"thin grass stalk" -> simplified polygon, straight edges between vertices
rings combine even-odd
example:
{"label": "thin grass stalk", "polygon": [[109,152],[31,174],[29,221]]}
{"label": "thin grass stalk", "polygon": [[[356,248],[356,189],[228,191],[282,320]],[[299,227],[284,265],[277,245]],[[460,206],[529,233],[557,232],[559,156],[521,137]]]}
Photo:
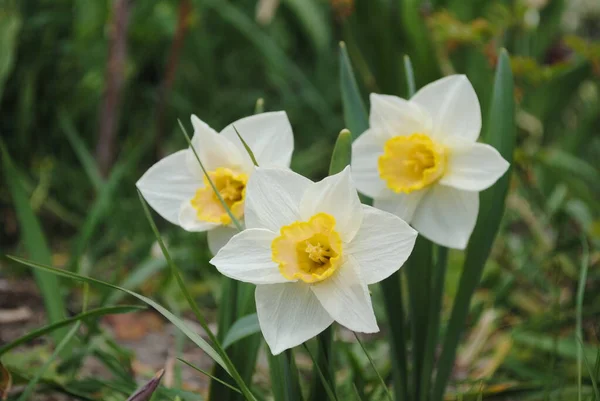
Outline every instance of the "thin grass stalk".
{"label": "thin grass stalk", "polygon": [[407,361],[405,315],[405,311],[403,295],[401,271],[397,271],[388,278],[380,283],[384,300],[384,304],[390,332],[389,338],[392,354],[391,358],[392,364],[392,373],[394,388],[395,400],[409,400],[409,394],[408,372]]}
{"label": "thin grass stalk", "polygon": [[208,335],[211,342],[227,367],[231,376],[237,384],[247,400],[253,401],[255,398],[250,391],[248,387],[239,374],[228,355],[222,347],[218,339],[210,329],[198,306],[186,287],[177,267],[171,257],[167,249],[150,214],[149,208],[138,190],[139,197],[142,204],[148,220],[154,232],[160,247],[171,269],[171,273],[175,279],[179,287],[191,308],[199,323]]}
{"label": "thin grass stalk", "polygon": [[438,342],[445,279],[447,267],[447,259],[448,249],[441,246],[437,246],[437,258],[433,274],[431,276],[432,281],[431,286],[431,293],[429,315],[429,323],[427,327],[427,334],[426,338],[421,377],[421,401],[428,401],[431,395],[431,391],[430,384],[431,384],[435,359],[435,353]]}
{"label": "thin grass stalk", "polygon": [[[583,305],[585,289],[587,278],[589,262],[589,249],[587,240],[584,236],[581,240],[582,246],[582,258],[580,270],[580,275],[576,299],[576,335],[578,342],[583,343],[582,317],[583,313]],[[581,387],[582,389],[582,347],[578,345],[577,350],[578,387],[578,401],[582,401]]]}

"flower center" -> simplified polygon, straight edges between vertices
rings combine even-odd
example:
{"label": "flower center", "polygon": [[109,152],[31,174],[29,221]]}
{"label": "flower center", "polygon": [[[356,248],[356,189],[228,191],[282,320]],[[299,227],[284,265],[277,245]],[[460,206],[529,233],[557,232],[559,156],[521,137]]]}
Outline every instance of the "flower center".
{"label": "flower center", "polygon": [[279,236],[273,240],[271,245],[273,262],[278,263],[281,274],[290,281],[298,279],[306,283],[316,283],[329,277],[341,266],[342,244],[339,234],[334,230],[336,221],[334,217],[325,213],[318,213],[310,218],[307,222],[295,222],[281,228]]}
{"label": "flower center", "polygon": [[384,146],[384,153],[378,158],[378,169],[380,177],[385,181],[390,189],[397,193],[409,193],[416,190],[422,189],[438,180],[444,173],[446,165],[446,148],[434,142],[425,134],[415,133],[409,136],[397,136],[387,140]]}
{"label": "flower center", "polygon": [[[220,167],[213,171],[209,171],[208,175],[215,186],[219,194],[234,216],[239,219],[243,216],[243,206],[245,195],[246,184],[248,178],[246,174],[236,172],[228,168],[224,168]],[[191,201],[192,206],[196,209],[198,219],[203,221],[222,224],[226,225],[232,222],[231,218],[211,186],[209,180],[204,175],[204,187],[196,191],[194,198]]]}

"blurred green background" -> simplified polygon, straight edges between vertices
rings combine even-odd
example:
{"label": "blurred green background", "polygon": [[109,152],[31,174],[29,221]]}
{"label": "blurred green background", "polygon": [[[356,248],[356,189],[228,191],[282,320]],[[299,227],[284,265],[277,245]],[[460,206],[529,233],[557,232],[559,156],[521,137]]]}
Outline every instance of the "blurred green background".
{"label": "blurred green background", "polygon": [[[596,0],[197,0],[163,1],[90,0],[0,0],[0,133],[4,149],[3,160],[13,159],[13,169],[4,164],[0,194],[0,238],[3,253],[33,256],[46,247],[54,265],[125,285],[177,308],[185,305],[166,276],[166,263],[161,259],[135,190],[135,182],[156,160],[187,145],[176,120],[188,126],[192,112],[218,130],[234,120],[252,114],[258,98],[264,99],[265,110],[286,110],[295,134],[294,170],[317,180],[326,174],[334,139],[344,126],[339,79],[339,42],[344,40],[365,101],[371,91],[406,96],[403,55],[411,56],[418,87],[451,73],[466,73],[479,95],[485,122],[497,56],[502,46],[510,51],[516,87],[518,142],[512,186],[503,227],[472,309],[471,333],[481,334],[466,343],[456,380],[496,377],[499,382],[533,383],[537,392],[554,397],[556,388],[572,385],[575,377],[575,296],[583,260],[590,263],[584,303],[584,339],[594,362],[600,337],[600,273],[598,269],[600,235],[600,1]],[[157,217],[159,227],[196,294],[210,311],[219,295],[218,279],[209,262],[203,233],[187,233]],[[29,273],[3,258],[0,262],[0,280],[30,280]],[[445,303],[450,304],[455,290],[461,252],[452,253]],[[80,303],[80,288],[66,281],[62,290],[72,312]],[[104,305],[122,300],[121,294],[94,292],[94,302]],[[20,213],[17,203],[34,211],[44,234],[35,236],[37,222]],[[15,176],[26,197],[17,198],[9,182]]]}

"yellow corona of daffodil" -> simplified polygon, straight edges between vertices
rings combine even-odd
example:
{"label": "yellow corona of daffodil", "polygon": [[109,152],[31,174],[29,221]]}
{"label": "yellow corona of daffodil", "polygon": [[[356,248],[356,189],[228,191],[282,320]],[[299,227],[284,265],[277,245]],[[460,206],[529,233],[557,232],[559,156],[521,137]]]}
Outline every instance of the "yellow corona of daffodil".
{"label": "yellow corona of daffodil", "polygon": [[479,192],[489,187],[507,171],[509,164],[493,147],[477,142],[481,128],[481,113],[478,98],[468,79],[460,74],[438,80],[422,88],[409,100],[387,95],[371,94],[370,127],[353,143],[352,160],[352,174],[358,190],[373,199],[375,207],[393,213],[410,223],[423,236],[446,247],[464,249],[475,226],[479,207]]}
{"label": "yellow corona of daffodil", "polygon": [[372,333],[378,330],[367,285],[381,281],[399,269],[412,251],[417,234],[409,225],[395,215],[361,204],[347,168],[342,172],[315,183],[289,170],[260,168],[249,179],[246,189],[245,215],[247,229],[232,238],[210,262],[222,273],[231,278],[256,284],[256,305],[260,327],[273,355],[298,345],[318,334],[335,321],[354,331]]}
{"label": "yellow corona of daffodil", "polygon": [[285,112],[270,112],[244,118],[232,123],[219,133],[215,131],[195,116],[191,116],[194,132],[192,143],[196,153],[190,148],[179,151],[159,161],[148,170],[137,183],[138,188],[148,203],[165,219],[189,231],[208,231],[208,244],[214,255],[237,231],[232,225],[232,219],[211,186],[209,181],[199,165],[196,154],[202,162],[221,197],[237,220],[243,220],[247,181],[255,169],[252,161],[235,131],[237,130],[252,150],[259,165],[285,168],[289,167],[293,148],[293,136],[291,127]]}

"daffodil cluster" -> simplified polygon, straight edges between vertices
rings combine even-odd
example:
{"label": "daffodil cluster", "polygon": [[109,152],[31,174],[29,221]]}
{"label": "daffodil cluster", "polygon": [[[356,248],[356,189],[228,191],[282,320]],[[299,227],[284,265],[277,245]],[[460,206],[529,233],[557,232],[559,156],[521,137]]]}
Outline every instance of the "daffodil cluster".
{"label": "daffodil cluster", "polygon": [[[493,147],[476,142],[481,131],[481,114],[478,98],[465,76],[451,76],[425,86],[410,101],[392,96],[371,94],[370,128],[353,143],[351,167],[316,183],[288,169],[294,145],[292,131],[285,112],[263,113],[236,121],[218,133],[194,116],[192,147],[172,154],[151,167],[136,185],[151,206],[167,220],[189,231],[208,231],[208,244],[215,257],[210,261],[221,273],[233,279],[256,284],[255,301],[261,330],[272,352],[276,354],[302,343],[320,333],[335,321],[353,331],[369,333],[378,331],[368,286],[382,281],[398,270],[410,255],[418,233],[442,246],[465,249],[476,222],[479,206],[478,192],[490,187],[508,169],[508,164]],[[374,199],[374,207],[361,205],[357,190]],[[238,133],[251,150],[259,167],[255,167]],[[233,220],[242,222],[244,229],[238,233]],[[207,173],[200,169],[199,158]]]}

